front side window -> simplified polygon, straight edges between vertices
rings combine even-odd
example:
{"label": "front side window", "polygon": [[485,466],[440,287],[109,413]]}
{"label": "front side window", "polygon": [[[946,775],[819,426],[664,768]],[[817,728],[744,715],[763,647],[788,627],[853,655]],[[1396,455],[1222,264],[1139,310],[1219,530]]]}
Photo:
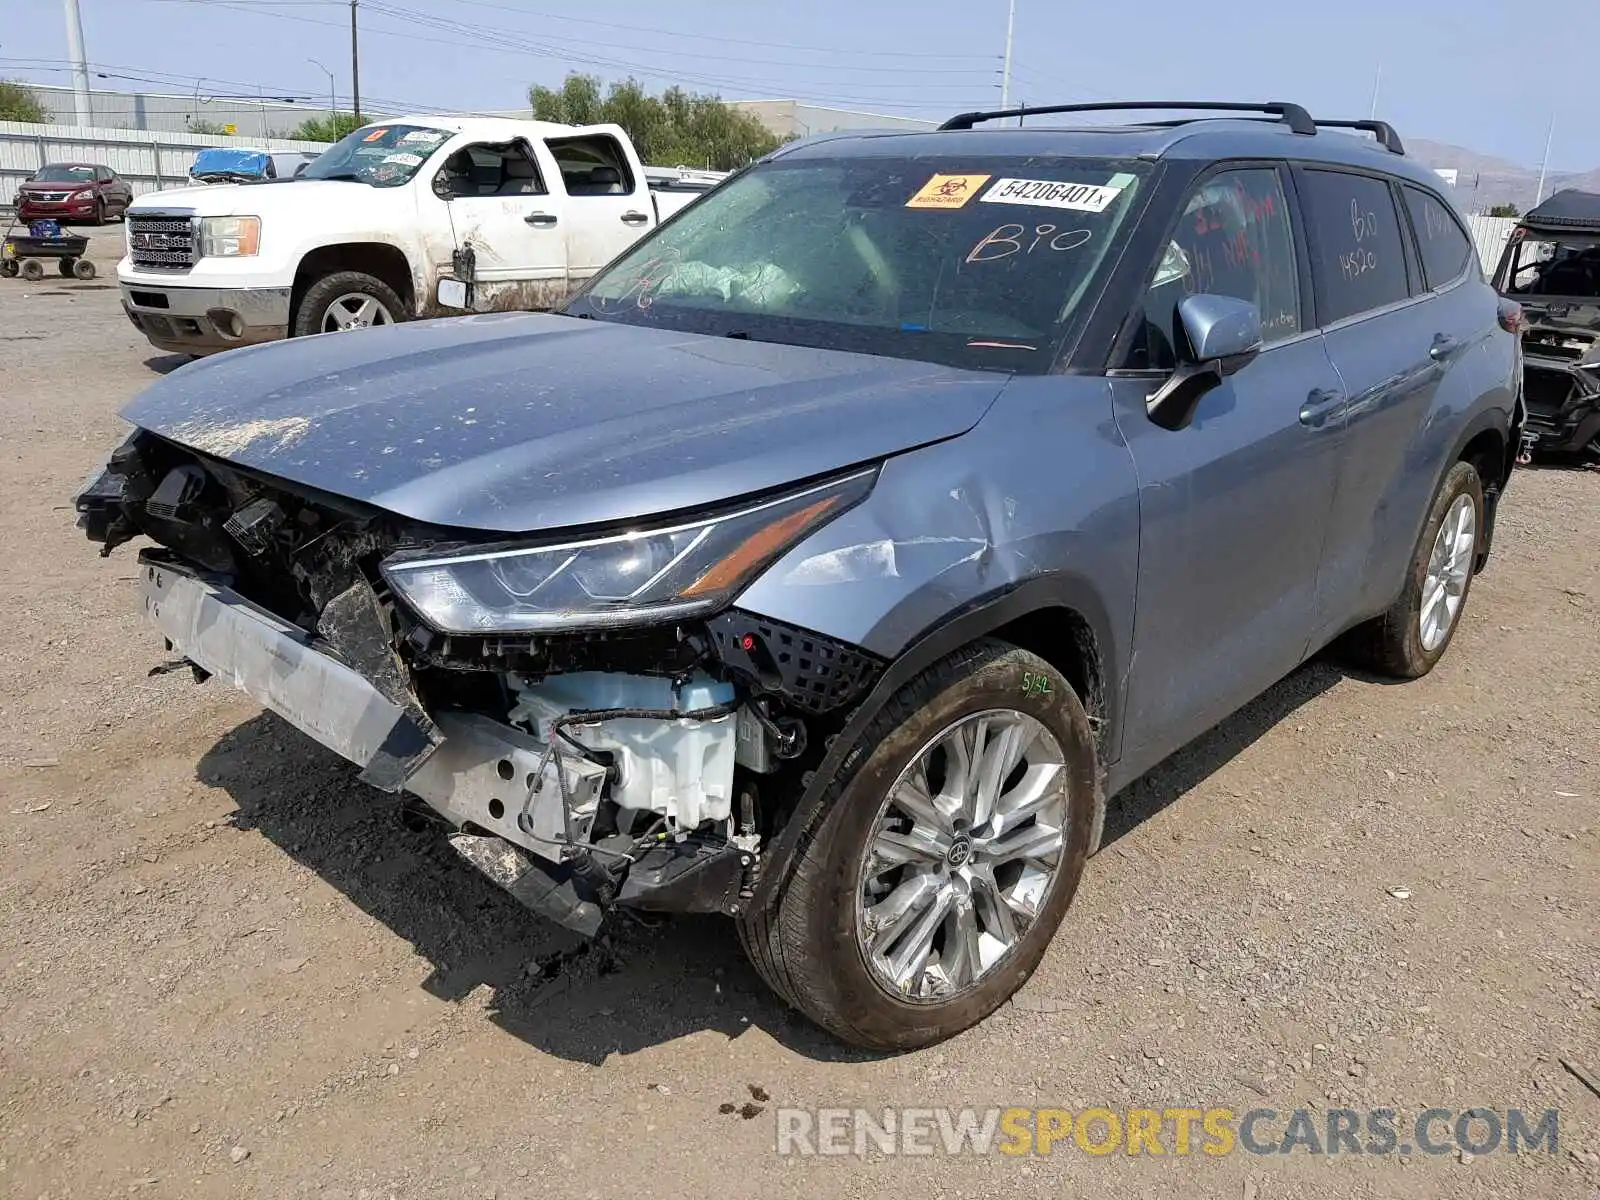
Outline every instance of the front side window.
{"label": "front side window", "polygon": [[1403,191],[1420,252],[1424,275],[1429,289],[1437,289],[1457,280],[1467,271],[1476,253],[1473,242],[1443,202],[1421,189],[1405,186]]}
{"label": "front side window", "polygon": [[1302,328],[1299,271],[1288,205],[1278,170],[1263,167],[1223,171],[1204,182],[1190,199],[1145,292],[1142,317],[1127,365],[1133,369],[1172,370],[1177,364],[1181,336],[1176,307],[1185,296],[1196,294],[1219,294],[1253,302],[1260,311],[1265,345],[1296,336]]}
{"label": "front side window", "polygon": [[1329,324],[1407,299],[1410,293],[1401,228],[1388,182],[1378,178],[1322,169],[1307,169],[1300,178],[1313,253],[1313,268],[1317,283],[1321,323]]}
{"label": "front side window", "polygon": [[443,130],[401,124],[358,129],[336,143],[307,166],[299,178],[356,182],[378,187],[396,187],[407,183],[451,135]]}
{"label": "front side window", "polygon": [[439,182],[446,193],[453,198],[525,196],[545,194],[545,188],[536,165],[523,143],[513,142],[497,144],[479,144],[466,147],[450,155],[441,169]]}
{"label": "front side window", "polygon": [[568,308],[576,315],[734,337],[858,351],[972,367],[1042,373],[1117,244],[1149,164],[1111,159],[976,157],[970,159],[806,156],[780,159],[754,168],[707,194],[596,277]]}

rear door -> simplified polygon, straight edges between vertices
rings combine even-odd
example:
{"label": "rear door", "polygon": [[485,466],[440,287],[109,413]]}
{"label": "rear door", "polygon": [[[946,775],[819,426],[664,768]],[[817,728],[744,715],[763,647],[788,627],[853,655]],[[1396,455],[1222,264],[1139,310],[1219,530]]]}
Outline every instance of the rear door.
{"label": "rear door", "polygon": [[[1141,520],[1138,596],[1124,761],[1136,772],[1193,738],[1260,693],[1302,661],[1314,624],[1322,536],[1332,500],[1342,427],[1339,382],[1319,334],[1309,328],[1303,249],[1285,167],[1266,165],[1227,168],[1199,182],[1155,267],[1121,369],[1111,372],[1119,425],[1138,470]],[[1149,421],[1145,399],[1175,367],[1176,305],[1184,295],[1216,293],[1253,301],[1262,313],[1266,341],[1258,359],[1205,395],[1190,426],[1172,432]]]}
{"label": "rear door", "polygon": [[[1375,174],[1308,166],[1296,171],[1311,247],[1318,320],[1349,400],[1344,416],[1348,434],[1328,531],[1318,641],[1333,637],[1353,622],[1384,610],[1398,594],[1435,484],[1437,453],[1422,436],[1443,382],[1450,379],[1462,412],[1476,400],[1472,363],[1482,337],[1495,319],[1470,240],[1445,204],[1427,193]],[[1420,250],[1410,231],[1419,222]]]}
{"label": "rear door", "polygon": [[646,181],[620,130],[597,130],[570,137],[545,139],[548,149],[558,166],[568,200],[567,247],[570,277],[576,283],[588,278],[630,245],[655,223],[655,210]]}

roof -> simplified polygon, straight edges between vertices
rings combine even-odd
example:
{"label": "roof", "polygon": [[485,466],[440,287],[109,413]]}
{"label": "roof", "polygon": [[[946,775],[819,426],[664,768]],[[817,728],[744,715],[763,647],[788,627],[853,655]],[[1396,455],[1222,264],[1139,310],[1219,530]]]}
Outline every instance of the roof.
{"label": "roof", "polygon": [[1521,223],[1530,226],[1563,228],[1580,227],[1600,228],[1600,195],[1575,189],[1565,189],[1557,192],[1523,216]]}
{"label": "roof", "polygon": [[515,136],[526,136],[532,126],[541,136],[560,136],[571,133],[579,127],[524,118],[487,116],[426,114],[408,114],[370,121],[363,128],[411,125],[447,130],[453,133],[472,133],[487,136],[502,132],[507,140]]}
{"label": "roof", "polygon": [[1413,159],[1392,153],[1368,136],[1325,130],[1313,135],[1297,134],[1278,121],[1230,118],[1205,118],[1174,125],[982,126],[972,129],[920,133],[874,132],[829,134],[792,144],[781,155],[889,157],[1022,157],[1035,156],[1137,158],[1156,160],[1210,161],[1258,156],[1376,169],[1409,179],[1431,189],[1439,188],[1439,176]]}

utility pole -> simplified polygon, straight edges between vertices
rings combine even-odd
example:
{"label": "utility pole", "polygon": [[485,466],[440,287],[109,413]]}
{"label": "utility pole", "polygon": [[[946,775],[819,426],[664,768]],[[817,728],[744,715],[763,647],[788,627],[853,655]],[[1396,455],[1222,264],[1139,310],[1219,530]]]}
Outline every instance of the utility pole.
{"label": "utility pole", "polygon": [[92,126],[93,120],[88,69],[87,65],[81,16],[78,0],[64,0],[67,33],[68,55],[71,61],[76,118],[78,126]]}
{"label": "utility pole", "polygon": [[1002,85],[1001,108],[1009,107],[1015,11],[1016,5],[1015,0],[1010,0],[1008,16],[1006,40],[1002,76]]}
{"label": "utility pole", "polygon": [[1548,128],[1543,157],[1541,163],[1534,205],[1536,207],[1543,200],[1549,158],[1552,144],[1555,121],[1554,111],[1551,116]]}
{"label": "utility pole", "polygon": [[353,103],[354,117],[358,127],[362,122],[359,77],[359,62],[357,12],[357,0],[350,0],[352,76]]}

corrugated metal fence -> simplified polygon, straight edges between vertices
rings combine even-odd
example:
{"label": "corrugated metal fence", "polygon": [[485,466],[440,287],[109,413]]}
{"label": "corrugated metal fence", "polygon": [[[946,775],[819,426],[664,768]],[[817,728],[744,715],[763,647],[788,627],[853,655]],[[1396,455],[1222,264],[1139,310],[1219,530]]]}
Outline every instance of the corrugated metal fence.
{"label": "corrugated metal fence", "polygon": [[1511,230],[1517,225],[1517,219],[1508,217],[1493,217],[1482,214],[1474,214],[1467,217],[1469,231],[1472,235],[1486,275],[1492,276],[1508,241]]}
{"label": "corrugated metal fence", "polygon": [[326,144],[276,139],[264,144],[260,139],[194,134],[183,134],[9,122],[0,122],[0,206],[11,207],[19,184],[47,162],[76,161],[107,165],[130,183],[137,195],[183,185],[198,150],[220,146],[321,152]]}

